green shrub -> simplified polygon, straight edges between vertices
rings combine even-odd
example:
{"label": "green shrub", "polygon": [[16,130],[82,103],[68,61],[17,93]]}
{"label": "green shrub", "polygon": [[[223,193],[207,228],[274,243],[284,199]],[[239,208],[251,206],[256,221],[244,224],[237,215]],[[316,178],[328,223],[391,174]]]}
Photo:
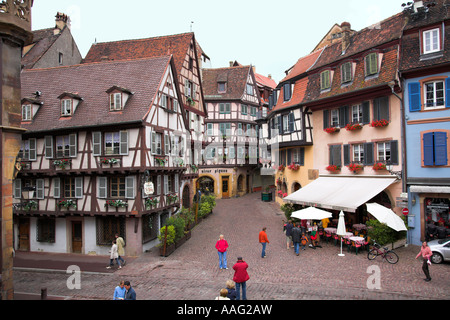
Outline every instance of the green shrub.
{"label": "green shrub", "polygon": [[[175,243],[175,229],[173,225],[169,225],[168,227],[167,225],[167,240],[166,245],[169,246]],[[166,230],[166,226],[165,226],[160,229],[160,234],[158,235],[158,239],[159,239],[161,243],[160,244],[162,247],[164,244],[165,234]]]}
{"label": "green shrub", "polygon": [[185,221],[181,216],[177,215],[171,217],[167,220],[166,225],[171,226],[173,226],[175,230],[175,242],[181,239],[184,235],[185,225]]}
{"label": "green shrub", "polygon": [[289,220],[290,219],[292,214],[295,210],[294,205],[290,203],[286,203],[282,205],[281,204],[281,209],[284,213],[287,220]]}
{"label": "green shrub", "polygon": [[202,204],[203,202],[207,202],[209,205],[212,211],[216,205],[216,198],[214,194],[209,194],[211,195],[202,195],[201,200]]}
{"label": "green shrub", "polygon": [[212,211],[212,209],[210,203],[205,201],[200,204],[198,211],[198,216],[201,218],[205,217],[206,215]]}

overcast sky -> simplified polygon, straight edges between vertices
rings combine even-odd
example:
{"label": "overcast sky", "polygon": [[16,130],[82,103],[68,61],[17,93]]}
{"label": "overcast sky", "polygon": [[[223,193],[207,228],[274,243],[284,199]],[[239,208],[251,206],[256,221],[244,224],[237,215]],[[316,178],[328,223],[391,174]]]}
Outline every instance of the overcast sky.
{"label": "overcast sky", "polygon": [[360,30],[402,11],[402,0],[318,0],[309,2],[304,0],[227,0],[223,1],[211,0],[175,0],[163,1],[141,0],[128,1],[118,0],[35,0],[32,10],[33,30],[53,27],[56,13],[61,12],[68,14],[71,18],[73,35],[84,58],[94,41],[103,42],[128,39],[136,39],[182,33],[194,31],[197,40],[205,52],[210,57],[213,68],[226,67],[230,61],[236,60],[242,64],[255,66],[258,73],[265,75],[271,74],[277,83],[284,77],[284,71],[294,65],[299,58],[309,54],[335,23],[350,22],[353,30]]}

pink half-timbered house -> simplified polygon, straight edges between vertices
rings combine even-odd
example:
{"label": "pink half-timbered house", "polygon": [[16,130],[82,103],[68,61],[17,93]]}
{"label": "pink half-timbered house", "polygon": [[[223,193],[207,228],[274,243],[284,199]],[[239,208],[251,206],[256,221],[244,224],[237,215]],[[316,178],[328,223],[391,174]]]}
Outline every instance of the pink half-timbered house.
{"label": "pink half-timbered house", "polygon": [[[173,56],[163,56],[155,58],[89,63],[65,67],[30,70],[22,72],[22,102],[24,113],[22,125],[27,130],[23,137],[20,171],[14,183],[14,206],[15,250],[107,254],[116,232],[126,239],[126,255],[138,255],[156,244],[159,230],[164,221],[180,208],[180,183],[190,161],[185,152],[189,137],[185,135],[187,123],[183,109]],[[29,201],[22,199],[23,191],[30,187],[35,188],[34,197]],[[150,189],[144,190],[145,182]]]}

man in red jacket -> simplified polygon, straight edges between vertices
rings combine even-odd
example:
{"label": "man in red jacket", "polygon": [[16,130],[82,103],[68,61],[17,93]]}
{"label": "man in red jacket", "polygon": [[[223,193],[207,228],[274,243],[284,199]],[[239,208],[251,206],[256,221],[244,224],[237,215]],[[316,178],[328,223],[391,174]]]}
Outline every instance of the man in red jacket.
{"label": "man in red jacket", "polygon": [[266,231],[267,228],[265,226],[259,234],[259,241],[262,245],[262,251],[261,255],[263,259],[264,257],[265,259],[266,255],[265,251],[267,243],[269,243],[269,242]]}
{"label": "man in red jacket", "polygon": [[247,272],[248,264],[244,261],[243,261],[242,257],[238,257],[236,264],[232,267],[235,271],[234,275],[233,280],[236,284],[236,288],[237,296],[236,300],[241,300],[240,289],[242,286],[242,300],[247,300],[246,293],[246,281],[250,280],[249,279],[249,276]]}
{"label": "man in red jacket", "polygon": [[226,240],[224,239],[224,235],[220,235],[215,247],[218,251],[219,259],[219,265],[220,269],[228,269],[227,266],[227,252],[228,244]]}

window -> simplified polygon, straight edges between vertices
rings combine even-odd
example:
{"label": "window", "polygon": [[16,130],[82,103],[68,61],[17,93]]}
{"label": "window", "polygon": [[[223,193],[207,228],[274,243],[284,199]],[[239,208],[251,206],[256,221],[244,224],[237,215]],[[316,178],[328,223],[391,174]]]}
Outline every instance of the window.
{"label": "window", "polygon": [[341,166],[341,149],[342,149],[341,145],[331,145],[329,149],[329,153],[330,159],[329,164],[332,165]]}
{"label": "window", "polygon": [[339,109],[334,109],[332,110],[331,111],[331,127],[339,127],[340,123],[339,118]]}
{"label": "window", "polygon": [[283,132],[287,132],[291,131],[289,129],[289,115],[283,115]]}
{"label": "window", "polygon": [[424,109],[427,110],[437,108],[441,108],[445,107],[444,83],[444,81],[431,81],[433,82],[428,82],[424,84],[425,104]]}
{"label": "window", "polygon": [[185,80],[185,96],[190,97],[192,97],[193,92],[192,88],[193,90],[193,83],[191,81],[187,80]]}
{"label": "window", "polygon": [[369,53],[365,58],[365,70],[366,76],[368,76],[373,75],[378,73],[378,54],[376,53]]}
{"label": "window", "polygon": [[377,160],[381,162],[390,162],[391,160],[391,143],[389,142],[381,142],[377,143]]}
{"label": "window", "polygon": [[218,93],[225,93],[226,91],[226,82],[219,82],[218,85]]}
{"label": "window", "polygon": [[78,199],[83,197],[83,178],[79,177],[75,178],[71,177],[72,178],[64,178],[61,184],[62,188],[62,197],[66,199],[72,199],[76,198]]}
{"label": "window", "polygon": [[423,134],[422,140],[423,154],[423,166],[444,166],[448,165],[448,132],[429,132]]}
{"label": "window", "polygon": [[248,113],[248,106],[243,104],[241,104],[241,114],[243,115],[247,115]]}
{"label": "window", "polygon": [[252,84],[247,84],[246,89],[247,94],[252,95],[254,94],[254,89]]}
{"label": "window", "polygon": [[435,52],[440,50],[440,32],[439,28],[435,28],[437,29],[428,30],[423,32],[423,53],[426,54]]}
{"label": "window", "polygon": [[119,132],[116,132],[112,133],[105,133],[105,155],[115,155],[119,154],[120,146],[120,136]]}
{"label": "window", "polygon": [[56,157],[59,158],[76,157],[77,155],[77,143],[76,134],[70,134],[72,135],[64,136],[60,136],[56,137]]}
{"label": "window", "polygon": [[251,116],[256,117],[257,112],[257,108],[253,106],[251,108]]}
{"label": "window", "polygon": [[356,144],[354,145],[353,146],[353,161],[355,162],[364,163],[364,145],[362,144]]}
{"label": "window", "polygon": [[126,234],[125,229],[126,231],[126,222],[125,217],[105,216],[107,217],[96,217],[96,223],[95,221],[96,229],[96,244],[99,245],[111,246],[111,239],[115,239],[115,233],[125,236]]}
{"label": "window", "polygon": [[22,121],[31,121],[32,119],[32,109],[31,105],[23,105],[22,108]]}
{"label": "window", "polygon": [[58,59],[59,65],[63,65],[63,55],[64,57],[63,53],[59,52]]}
{"label": "window", "polygon": [[285,83],[283,87],[284,101],[288,101],[290,100],[292,96],[292,92],[291,85],[290,83]]}
{"label": "window", "polygon": [[331,87],[330,74],[330,70],[324,70],[320,75],[321,90],[325,90],[330,88]]}
{"label": "window", "polygon": [[219,125],[219,129],[222,136],[226,136],[230,137],[231,135],[231,123],[220,123]]}
{"label": "window", "polygon": [[161,133],[153,132],[151,135],[151,148],[152,154],[161,155],[162,155],[162,135]]}
{"label": "window", "polygon": [[389,97],[379,97],[381,98],[374,99],[373,104],[374,104],[373,109],[373,116],[374,120],[385,120],[389,121],[390,119],[389,101]]}
{"label": "window", "polygon": [[37,221],[37,239],[35,239],[39,242],[55,243],[55,219],[51,218],[38,218]]}
{"label": "window", "polygon": [[342,83],[346,83],[352,81],[352,63],[350,62],[346,62],[348,63],[344,63],[341,67],[341,81]]}
{"label": "window", "polygon": [[70,99],[64,99],[62,100],[61,101],[61,116],[71,116],[72,114],[72,100]]}
{"label": "window", "polygon": [[231,112],[231,107],[230,103],[220,103],[219,106],[219,113],[222,114],[230,114]]}
{"label": "window", "polygon": [[120,93],[113,93],[111,94],[110,95],[110,110],[113,111],[122,110],[122,94]]}
{"label": "window", "polygon": [[36,145],[36,140],[37,139],[33,138],[31,139],[22,141],[21,148],[18,157],[26,161],[33,161],[37,160]]}
{"label": "window", "polygon": [[209,136],[213,136],[214,132],[213,134],[213,125],[212,123],[208,123],[207,126],[207,135]]}
{"label": "window", "polygon": [[125,196],[125,192],[126,188],[125,183],[125,177],[112,177],[110,178],[109,191],[109,197],[112,198],[124,198]]}
{"label": "window", "polygon": [[363,110],[362,105],[358,104],[360,105],[356,105],[352,106],[352,123],[363,123]]}

